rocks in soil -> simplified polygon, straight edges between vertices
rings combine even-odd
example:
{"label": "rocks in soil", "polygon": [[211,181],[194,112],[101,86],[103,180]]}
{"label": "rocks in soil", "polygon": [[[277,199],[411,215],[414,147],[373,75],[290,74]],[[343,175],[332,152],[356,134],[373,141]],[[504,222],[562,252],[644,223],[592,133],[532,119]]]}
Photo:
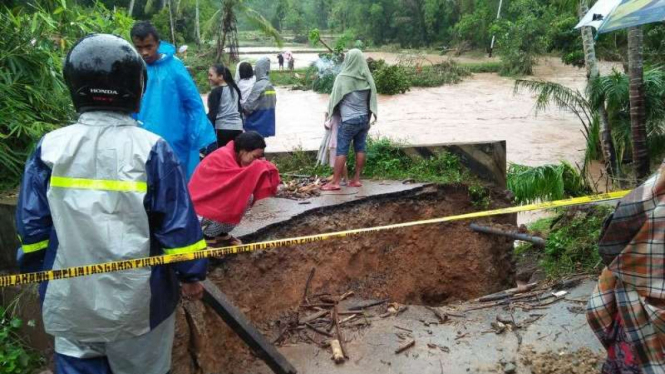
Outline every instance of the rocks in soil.
{"label": "rocks in soil", "polygon": [[594,352],[587,348],[582,348],[573,352],[553,352],[551,351],[538,353],[533,348],[523,349],[523,354],[521,361],[524,365],[530,368],[533,374],[594,374],[598,373],[603,361],[603,357],[601,354]]}

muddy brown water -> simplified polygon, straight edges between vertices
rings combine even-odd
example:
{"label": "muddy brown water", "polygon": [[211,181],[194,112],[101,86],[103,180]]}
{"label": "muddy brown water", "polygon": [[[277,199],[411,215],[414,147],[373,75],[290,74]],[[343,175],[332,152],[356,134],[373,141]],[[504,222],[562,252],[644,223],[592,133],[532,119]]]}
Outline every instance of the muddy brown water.
{"label": "muddy brown water", "polygon": [[[378,103],[379,119],[369,132],[373,136],[384,136],[416,145],[459,142],[480,142],[502,140],[507,141],[507,161],[534,166],[566,160],[574,164],[582,162],[585,144],[581,123],[572,113],[552,108],[540,113],[535,110],[535,95],[527,92],[514,93],[515,79],[487,73],[467,77],[459,84],[430,88],[414,88],[404,94],[392,96],[380,95]],[[286,151],[298,148],[317,150],[324,134],[323,122],[329,96],[309,91],[292,90],[286,87],[278,87],[276,113],[277,119],[276,136],[267,139],[267,152]],[[577,90],[583,90],[586,83],[585,70],[563,65],[558,58],[546,57],[541,59],[531,79],[552,81]],[[400,56],[393,53],[376,52],[368,54],[395,63]],[[463,62],[483,62],[489,59],[460,57]],[[604,74],[615,65],[603,63],[600,67]],[[435,62],[449,57],[432,55],[426,57]]]}
{"label": "muddy brown water", "polygon": [[[316,268],[309,294],[326,293],[337,295],[353,290],[358,299],[388,299],[402,304],[440,305],[453,301],[464,300],[508,288],[514,284],[515,269],[512,257],[512,242],[503,238],[474,233],[468,229],[468,222],[452,222],[380,232],[346,239],[281,248],[230,257],[212,271],[209,278],[272,340],[279,334],[279,326],[274,323],[295,312],[302,300],[306,280],[312,268]],[[463,186],[443,186],[370,199],[317,210],[295,218],[286,224],[271,228],[255,236],[251,241],[290,237],[431,218],[480,210],[469,201],[467,188]],[[197,304],[185,304],[184,308],[179,308],[173,372],[184,374],[224,372],[229,373],[243,373],[255,360],[245,346],[210,309]],[[494,207],[505,207],[509,202],[501,193],[493,193]],[[509,224],[515,217],[503,216],[492,219],[496,222]],[[185,311],[190,315],[188,323]]]}

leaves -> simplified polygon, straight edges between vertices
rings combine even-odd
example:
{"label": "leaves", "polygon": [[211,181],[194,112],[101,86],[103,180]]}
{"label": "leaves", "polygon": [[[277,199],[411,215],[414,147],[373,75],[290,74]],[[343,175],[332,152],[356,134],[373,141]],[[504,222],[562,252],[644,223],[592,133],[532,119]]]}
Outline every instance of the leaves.
{"label": "leaves", "polygon": [[18,334],[19,329],[24,325],[21,319],[11,316],[7,310],[0,307],[0,373],[7,374],[21,374],[30,372],[42,363],[39,357],[25,346]]}
{"label": "leaves", "polygon": [[37,6],[31,7],[29,12],[24,9],[12,12],[0,5],[0,32],[10,37],[0,38],[0,90],[3,94],[3,100],[0,100],[0,173],[4,178],[3,183],[16,184],[23,168],[23,164],[39,139],[46,133],[70,122],[75,117],[69,94],[62,77],[62,63],[68,48],[81,37],[92,32],[114,33],[127,35],[133,21],[123,13],[110,11],[98,3],[91,8],[68,7],[65,0],[53,1],[53,13]]}
{"label": "leaves", "polygon": [[583,176],[569,163],[563,161],[559,164],[555,165],[545,165],[536,167],[532,167],[516,164],[510,164],[508,172],[508,188],[514,195],[517,202],[522,204],[540,201],[548,201],[561,199],[565,197],[569,197],[582,196],[590,192],[591,190]]}

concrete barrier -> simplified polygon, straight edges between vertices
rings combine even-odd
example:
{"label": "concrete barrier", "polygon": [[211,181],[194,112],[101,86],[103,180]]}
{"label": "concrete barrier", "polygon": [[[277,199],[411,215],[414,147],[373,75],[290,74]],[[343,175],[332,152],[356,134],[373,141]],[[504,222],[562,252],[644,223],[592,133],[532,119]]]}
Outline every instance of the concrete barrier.
{"label": "concrete barrier", "polygon": [[0,271],[13,270],[17,269],[16,262],[16,251],[19,245],[15,224],[15,218],[16,204],[8,201],[0,203]]}

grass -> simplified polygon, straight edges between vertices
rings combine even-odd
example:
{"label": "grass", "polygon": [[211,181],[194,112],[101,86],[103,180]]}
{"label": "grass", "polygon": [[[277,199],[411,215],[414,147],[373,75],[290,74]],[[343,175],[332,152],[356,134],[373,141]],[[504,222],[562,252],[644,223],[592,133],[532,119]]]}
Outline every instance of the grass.
{"label": "grass", "polygon": [[272,158],[271,160],[278,168],[283,179],[288,180],[297,175],[304,175],[313,176],[328,175],[332,174],[332,169],[326,165],[316,165],[316,154],[312,152],[308,152],[304,150],[299,146],[293,150],[287,155]]}
{"label": "grass", "polygon": [[[429,159],[410,157],[400,148],[405,145],[388,138],[377,138],[369,137],[366,151],[367,159],[363,173],[364,178],[374,179],[411,180],[415,182],[431,182],[445,184],[461,183],[478,184],[476,180],[461,163],[458,157],[447,152],[441,152]],[[316,156],[313,152],[306,152],[299,148],[290,153],[288,157],[279,157],[273,160],[279,169],[281,174],[317,175],[328,175],[333,171],[327,166],[315,166]],[[353,171],[355,166],[355,159],[352,151],[347,162],[350,175]],[[480,201],[485,197],[480,190],[478,194]]]}
{"label": "grass", "polygon": [[518,246],[515,251],[516,257],[520,258],[534,256],[539,259],[539,264],[549,278],[556,278],[572,274],[584,272],[599,272],[601,268],[600,257],[598,253],[598,242],[604,221],[613,211],[612,207],[603,205],[574,208],[561,210],[555,216],[538,220],[529,226],[530,230],[548,239],[545,249],[535,248],[529,243]]}
{"label": "grass", "polygon": [[[274,86],[304,86],[307,82],[306,78],[308,74],[309,69],[300,68],[302,69],[296,69],[292,71],[286,70],[278,71],[280,70],[274,70],[270,72],[270,79]],[[310,71],[310,75],[312,74]]]}
{"label": "grass", "polygon": [[496,62],[492,61],[486,61],[488,62],[468,63],[460,63],[459,65],[470,73],[499,73],[501,69],[501,63],[497,61]]}

